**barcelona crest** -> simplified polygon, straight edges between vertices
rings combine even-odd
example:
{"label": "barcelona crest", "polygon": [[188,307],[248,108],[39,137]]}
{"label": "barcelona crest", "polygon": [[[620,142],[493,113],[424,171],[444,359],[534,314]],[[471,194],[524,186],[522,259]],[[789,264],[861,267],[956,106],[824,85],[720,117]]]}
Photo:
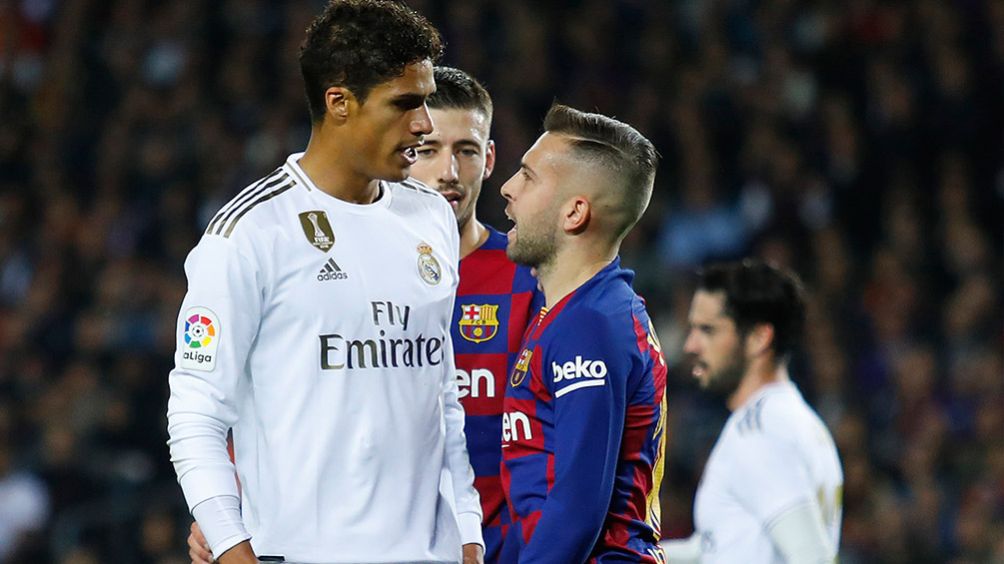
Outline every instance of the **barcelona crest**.
{"label": "barcelona crest", "polygon": [[513,387],[518,387],[524,380],[529,369],[530,361],[532,357],[533,351],[529,349],[523,349],[513,369],[510,379],[510,385]]}
{"label": "barcelona crest", "polygon": [[469,305],[462,305],[461,309],[462,313],[459,323],[460,334],[464,339],[476,343],[480,343],[490,340],[498,333],[499,323],[497,316],[499,305],[484,304],[478,305],[473,304]]}

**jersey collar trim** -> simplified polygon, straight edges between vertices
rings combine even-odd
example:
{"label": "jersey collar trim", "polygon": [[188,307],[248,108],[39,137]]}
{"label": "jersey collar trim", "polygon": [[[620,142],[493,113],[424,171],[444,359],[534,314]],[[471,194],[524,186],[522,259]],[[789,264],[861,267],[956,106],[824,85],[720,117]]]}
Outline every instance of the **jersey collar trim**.
{"label": "jersey collar trim", "polygon": [[342,210],[357,213],[368,213],[388,207],[392,199],[392,191],[388,182],[380,180],[380,196],[376,201],[370,204],[356,204],[339,199],[319,189],[299,165],[299,161],[305,153],[300,152],[292,154],[288,157],[284,166],[290,173],[297,183],[305,187],[314,199],[321,200],[327,206],[340,208]]}

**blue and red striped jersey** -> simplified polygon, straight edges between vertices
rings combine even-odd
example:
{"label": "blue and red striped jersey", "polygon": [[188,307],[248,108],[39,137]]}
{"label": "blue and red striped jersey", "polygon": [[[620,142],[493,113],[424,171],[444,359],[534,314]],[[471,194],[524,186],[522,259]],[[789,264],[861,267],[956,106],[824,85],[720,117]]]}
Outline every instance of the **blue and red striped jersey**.
{"label": "blue and red striped jersey", "polygon": [[632,289],[633,272],[620,268],[619,258],[548,310],[543,308],[526,331],[517,364],[511,373],[505,395],[502,434],[502,480],[512,521],[502,551],[500,562],[664,562],[659,545],[659,485],[661,481],[665,406],[666,365],[642,299]]}
{"label": "blue and red striped jersey", "polygon": [[483,512],[483,532],[486,545],[485,562],[489,564],[496,562],[509,517],[500,480],[502,411],[506,379],[517,357],[522,336],[532,314],[544,302],[529,268],[517,266],[506,255],[507,236],[488,226],[489,233],[486,243],[460,261],[460,279],[456,297],[452,331],[460,401],[466,413],[465,431],[470,459],[475,475],[475,486],[480,494]]}

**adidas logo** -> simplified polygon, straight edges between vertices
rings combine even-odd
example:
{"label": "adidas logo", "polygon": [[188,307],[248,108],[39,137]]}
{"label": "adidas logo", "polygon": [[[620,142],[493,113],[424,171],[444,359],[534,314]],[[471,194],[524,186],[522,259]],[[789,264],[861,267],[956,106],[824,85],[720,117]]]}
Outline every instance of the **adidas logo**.
{"label": "adidas logo", "polygon": [[348,278],[347,273],[343,272],[341,268],[336,263],[333,258],[329,258],[322,269],[320,271],[317,276],[317,281],[343,280]]}

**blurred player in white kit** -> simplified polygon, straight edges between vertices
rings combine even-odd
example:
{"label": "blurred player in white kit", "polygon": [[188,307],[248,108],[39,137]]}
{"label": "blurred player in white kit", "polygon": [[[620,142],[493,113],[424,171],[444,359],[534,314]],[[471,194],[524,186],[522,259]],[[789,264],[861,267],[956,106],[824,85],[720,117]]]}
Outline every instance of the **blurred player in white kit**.
{"label": "blurred player in white kit", "polygon": [[695,533],[687,539],[662,541],[669,563],[834,563],[840,539],[843,476],[839,457],[830,433],[788,377],[788,359],[801,334],[805,316],[805,305],[800,282],[792,273],[750,258],[741,262],[713,265],[702,271],[689,314],[690,327],[684,350],[693,361],[693,375],[704,389],[724,396],[731,413],[707,462],[696,496],[694,513]]}

